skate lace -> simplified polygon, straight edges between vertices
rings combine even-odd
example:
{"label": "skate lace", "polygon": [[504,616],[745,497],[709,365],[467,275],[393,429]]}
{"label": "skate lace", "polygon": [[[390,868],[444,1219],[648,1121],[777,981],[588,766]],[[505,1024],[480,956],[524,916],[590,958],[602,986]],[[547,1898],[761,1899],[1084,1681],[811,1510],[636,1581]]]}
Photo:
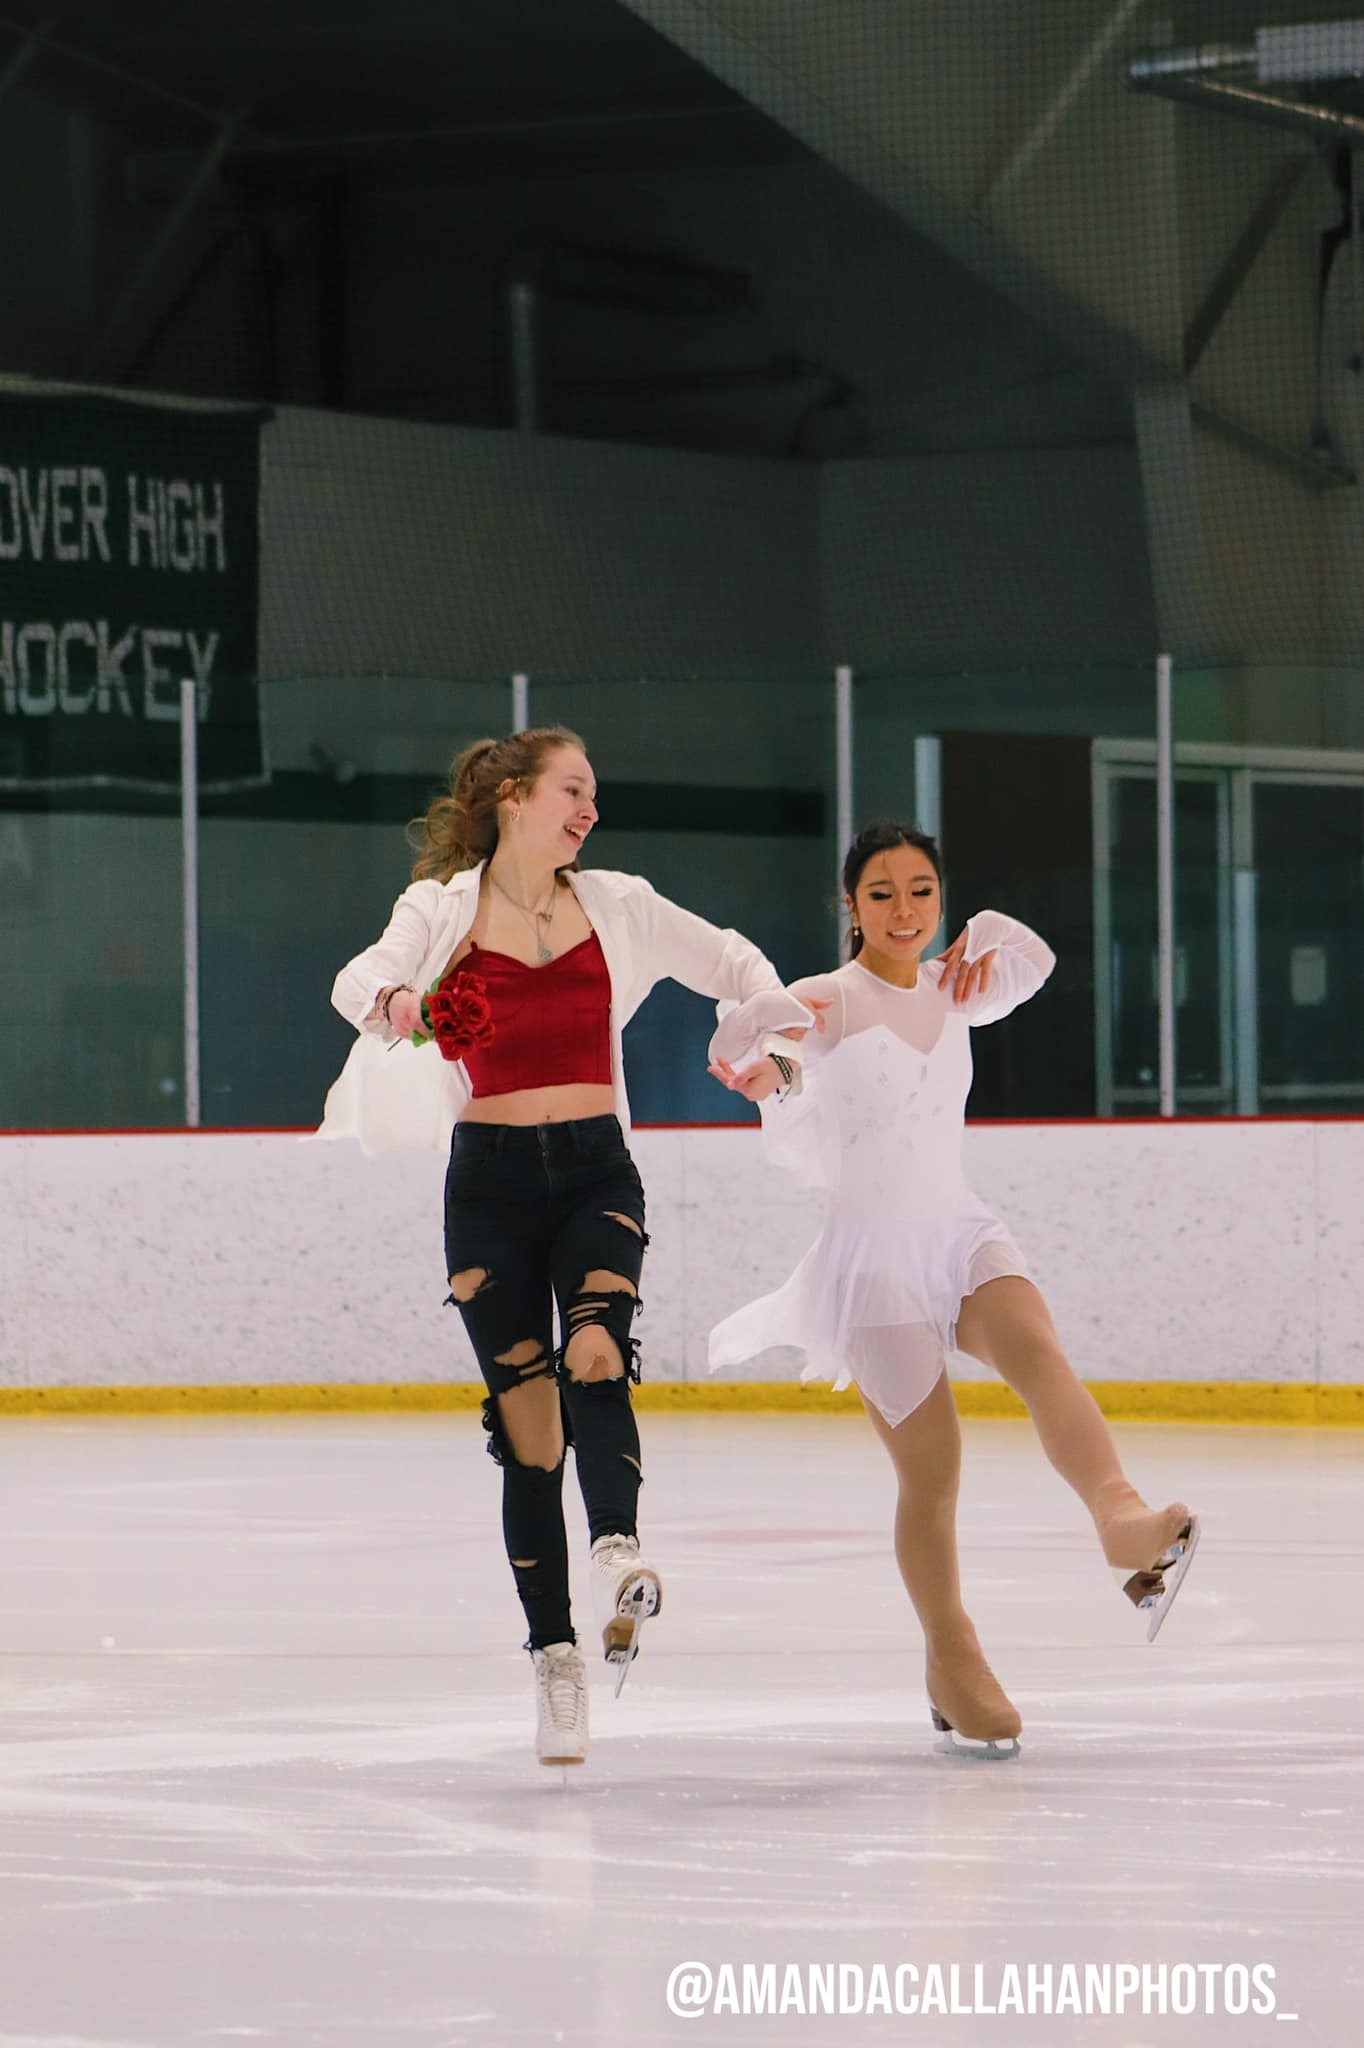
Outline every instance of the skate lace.
{"label": "skate lace", "polygon": [[544,1692],[549,1720],[556,1729],[575,1727],[579,1712],[582,1690],[577,1661],[574,1657],[567,1655],[555,1658],[546,1657],[544,1667]]}

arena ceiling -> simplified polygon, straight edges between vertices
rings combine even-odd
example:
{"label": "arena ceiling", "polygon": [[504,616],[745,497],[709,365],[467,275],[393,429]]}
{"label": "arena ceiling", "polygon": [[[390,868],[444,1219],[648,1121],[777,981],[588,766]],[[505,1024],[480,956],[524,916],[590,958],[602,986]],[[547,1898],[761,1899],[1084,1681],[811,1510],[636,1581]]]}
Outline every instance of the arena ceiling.
{"label": "arena ceiling", "polygon": [[171,0],[65,0],[55,24],[7,9],[0,13],[0,90],[10,67],[22,66],[44,94],[88,109],[148,157],[204,148],[229,120],[240,124],[227,153],[235,168],[266,167],[271,181],[345,161],[380,176],[386,164],[430,163],[487,174],[676,160],[727,162],[799,148],[782,130],[616,0],[343,0],[237,0],[233,6],[186,6]]}

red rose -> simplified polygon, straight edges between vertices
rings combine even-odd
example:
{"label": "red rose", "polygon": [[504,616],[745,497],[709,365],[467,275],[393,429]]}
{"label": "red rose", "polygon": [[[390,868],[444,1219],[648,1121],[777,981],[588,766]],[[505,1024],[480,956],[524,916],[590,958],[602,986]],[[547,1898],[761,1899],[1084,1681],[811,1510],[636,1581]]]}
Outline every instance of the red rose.
{"label": "red rose", "polygon": [[462,975],[442,982],[423,999],[423,1017],[443,1057],[453,1061],[459,1061],[470,1048],[489,1042],[495,1033],[484,981],[475,975]]}

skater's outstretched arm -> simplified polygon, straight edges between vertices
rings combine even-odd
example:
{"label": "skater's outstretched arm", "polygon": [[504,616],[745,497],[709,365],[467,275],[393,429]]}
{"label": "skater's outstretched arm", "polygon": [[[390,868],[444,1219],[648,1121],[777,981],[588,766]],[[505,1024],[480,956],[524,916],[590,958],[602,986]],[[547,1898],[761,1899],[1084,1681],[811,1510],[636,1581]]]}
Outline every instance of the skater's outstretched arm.
{"label": "skater's outstretched arm", "polygon": [[[720,1022],[710,1044],[708,1071],[725,1086],[757,1103],[801,1090],[803,1065],[830,1049],[842,1031],[842,1008],[833,976],[807,977],[779,994],[765,992],[735,1007],[720,1005]],[[782,1061],[792,1068],[788,1075],[781,1072]]]}

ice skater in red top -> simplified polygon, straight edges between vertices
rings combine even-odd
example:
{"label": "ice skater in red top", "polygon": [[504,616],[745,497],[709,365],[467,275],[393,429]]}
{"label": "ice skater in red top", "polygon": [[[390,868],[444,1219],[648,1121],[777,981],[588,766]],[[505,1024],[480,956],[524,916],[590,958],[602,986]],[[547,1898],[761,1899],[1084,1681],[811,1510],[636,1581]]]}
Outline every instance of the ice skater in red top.
{"label": "ice skater in red top", "polygon": [[358,1136],[368,1149],[444,1134],[443,1117],[455,1119],[445,1189],[445,1247],[450,1289],[488,1388],[483,1420],[502,1479],[502,1526],[535,1667],[540,1761],[582,1763],[587,1747],[587,1677],[571,1620],[562,1491],[566,1445],[572,1444],[592,1542],[590,1570],[605,1654],[623,1679],[645,1620],[661,1606],[660,1572],[641,1552],[635,1523],[642,1457],[630,1390],[640,1373],[633,1330],[646,1242],[643,1185],[630,1153],[619,1034],[631,1013],[665,974],[703,993],[740,1002],[767,991],[778,1029],[809,1022],[758,948],[663,899],[641,877],[578,869],[578,855],[597,819],[595,778],[579,738],[551,727],[475,743],[455,761],[449,793],[430,808],[415,877],[381,939],[341,971],[332,998],[362,1034],[329,1100],[323,1135]]}

